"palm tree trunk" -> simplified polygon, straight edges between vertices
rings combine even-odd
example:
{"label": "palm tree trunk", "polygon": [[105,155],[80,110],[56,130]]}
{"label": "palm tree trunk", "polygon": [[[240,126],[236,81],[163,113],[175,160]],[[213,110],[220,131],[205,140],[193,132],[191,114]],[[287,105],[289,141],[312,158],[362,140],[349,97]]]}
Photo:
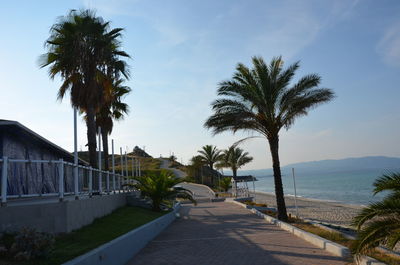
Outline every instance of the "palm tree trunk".
{"label": "palm tree trunk", "polygon": [[214,174],[213,163],[211,163],[209,164],[211,171],[211,186],[214,186]]}
{"label": "palm tree trunk", "polygon": [[86,119],[87,127],[87,136],[88,142],[89,156],[89,160],[90,164],[93,168],[97,168],[96,149],[96,131],[95,116],[95,112],[93,107],[88,107],[87,112],[87,121]]}
{"label": "palm tree trunk", "polygon": [[237,183],[235,179],[236,179],[237,173],[237,169],[232,167],[233,179],[234,179],[235,187],[235,197],[237,197]]}
{"label": "palm tree trunk", "polygon": [[104,162],[104,166],[106,171],[109,171],[109,160],[108,143],[108,133],[104,130],[101,131],[103,144]]}
{"label": "palm tree trunk", "polygon": [[280,165],[279,156],[279,136],[275,136],[268,139],[270,147],[270,151],[272,156],[273,169],[274,175],[274,179],[276,199],[278,214],[278,219],[283,221],[287,221],[288,219],[285,202],[282,181]]}

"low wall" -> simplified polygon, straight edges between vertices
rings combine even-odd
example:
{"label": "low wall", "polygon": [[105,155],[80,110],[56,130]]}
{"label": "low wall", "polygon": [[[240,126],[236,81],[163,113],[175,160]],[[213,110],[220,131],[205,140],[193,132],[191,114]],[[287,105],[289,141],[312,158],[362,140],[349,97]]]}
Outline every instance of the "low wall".
{"label": "low wall", "polygon": [[24,227],[36,228],[39,231],[51,233],[66,233],[80,228],[93,222],[94,219],[107,215],[119,207],[126,205],[126,194],[116,194],[112,195],[98,196],[89,199],[75,200],[60,202],[54,202],[35,204],[0,207],[0,231],[17,231]]}
{"label": "low wall", "polygon": [[180,208],[180,204],[177,204],[172,212],[171,212],[129,232],[95,249],[89,252],[63,264],[64,265],[124,265],[138,253],[145,246],[175,220],[176,214]]}

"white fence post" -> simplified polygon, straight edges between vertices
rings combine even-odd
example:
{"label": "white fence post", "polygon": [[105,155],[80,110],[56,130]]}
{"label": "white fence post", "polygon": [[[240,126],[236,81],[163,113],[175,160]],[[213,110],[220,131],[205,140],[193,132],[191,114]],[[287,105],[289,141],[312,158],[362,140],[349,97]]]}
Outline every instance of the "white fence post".
{"label": "white fence post", "polygon": [[100,196],[102,192],[102,175],[101,170],[97,171],[99,172],[98,179],[99,183],[98,187],[99,191],[100,195],[99,193]]}
{"label": "white fence post", "polygon": [[6,206],[7,200],[7,192],[8,166],[8,157],[4,156],[3,159],[2,173],[1,186],[1,204],[2,206]]}
{"label": "white fence post", "polygon": [[63,159],[59,159],[58,167],[59,169],[59,200],[61,203],[64,199],[64,164]]}
{"label": "white fence post", "polygon": [[93,172],[92,167],[89,167],[89,194],[90,198],[92,196],[93,188]]}
{"label": "white fence post", "polygon": [[78,200],[79,198],[79,177],[78,179],[79,173],[79,169],[77,164],[74,164],[73,172],[74,178],[74,190],[75,200]]}
{"label": "white fence post", "polygon": [[110,185],[109,180],[109,171],[107,171],[106,178],[106,184],[107,194],[111,193],[110,192],[110,187],[109,183]]}
{"label": "white fence post", "polygon": [[115,175],[115,162],[114,147],[114,139],[112,139],[112,173],[113,179],[112,177],[113,183],[113,191],[115,195],[116,190]]}

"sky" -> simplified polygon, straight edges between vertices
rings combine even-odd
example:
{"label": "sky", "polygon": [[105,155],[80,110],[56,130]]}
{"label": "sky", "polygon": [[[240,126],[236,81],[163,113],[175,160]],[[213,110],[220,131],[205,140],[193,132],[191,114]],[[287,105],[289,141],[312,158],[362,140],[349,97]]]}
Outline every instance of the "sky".
{"label": "sky", "polygon": [[[51,80],[46,69],[39,69],[38,57],[46,51],[44,44],[54,23],[72,9],[93,9],[114,28],[124,27],[122,43],[124,50],[133,58],[127,61],[130,66],[131,78],[126,84],[132,88],[132,93],[124,99],[130,105],[130,114],[122,121],[116,123],[112,134],[116,147],[130,150],[137,145],[153,156],[169,156],[172,152],[185,164],[203,145],[211,144],[223,149],[250,134],[238,133],[226,133],[214,136],[202,126],[211,113],[210,103],[215,100],[218,83],[231,78],[238,62],[250,66],[252,56],[262,56],[267,62],[275,56],[282,56],[286,66],[299,60],[301,64],[294,81],[305,74],[318,73],[322,78],[321,87],[332,89],[337,96],[334,100],[311,111],[308,116],[299,118],[288,131],[283,129],[280,134],[280,156],[282,165],[296,162],[378,155],[400,157],[399,139],[400,125],[400,2],[396,0],[340,0],[270,1],[244,0],[196,1],[192,0],[148,1],[141,0],[25,1],[0,1],[0,22],[3,36],[0,42],[0,119],[15,120],[69,151],[73,151],[73,114],[68,96],[61,102],[57,100],[57,91],[61,83],[59,78]],[[267,141],[263,138],[256,138],[240,145],[255,159],[242,169],[270,168],[272,164]],[[78,148],[86,151],[86,127],[80,116],[78,127]]]}

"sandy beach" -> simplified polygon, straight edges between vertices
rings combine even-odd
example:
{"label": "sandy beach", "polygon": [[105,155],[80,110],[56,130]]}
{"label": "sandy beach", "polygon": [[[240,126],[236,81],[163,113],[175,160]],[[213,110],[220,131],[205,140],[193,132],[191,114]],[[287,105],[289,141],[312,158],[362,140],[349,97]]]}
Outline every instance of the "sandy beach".
{"label": "sandy beach", "polygon": [[[363,206],[346,204],[335,202],[304,198],[297,197],[297,202],[299,214],[300,217],[333,224],[344,226],[349,226],[352,219],[358,212]],[[256,203],[265,203],[269,206],[276,207],[275,195],[267,193],[256,192]],[[285,200],[288,212],[294,215],[296,214],[295,206],[294,197],[290,196],[286,196]]]}

